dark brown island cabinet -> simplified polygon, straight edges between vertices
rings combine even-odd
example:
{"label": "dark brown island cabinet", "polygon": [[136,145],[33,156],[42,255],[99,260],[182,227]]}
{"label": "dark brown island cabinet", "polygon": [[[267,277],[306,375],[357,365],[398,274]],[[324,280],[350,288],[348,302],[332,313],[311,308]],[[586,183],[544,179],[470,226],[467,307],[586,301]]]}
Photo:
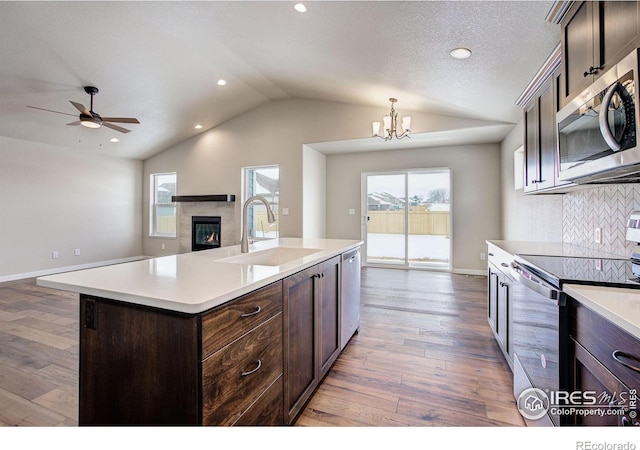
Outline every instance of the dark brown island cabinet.
{"label": "dark brown island cabinet", "polygon": [[341,259],[339,255],[203,313],[186,314],[81,294],[79,425],[277,425],[293,423],[340,353]]}

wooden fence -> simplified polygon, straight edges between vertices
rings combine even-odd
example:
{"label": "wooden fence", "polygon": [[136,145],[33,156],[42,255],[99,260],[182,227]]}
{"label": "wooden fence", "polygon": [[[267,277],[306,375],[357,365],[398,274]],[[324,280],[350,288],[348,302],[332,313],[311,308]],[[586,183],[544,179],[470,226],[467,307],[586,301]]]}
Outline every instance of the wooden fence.
{"label": "wooden fence", "polygon": [[[449,236],[450,228],[450,211],[409,211],[409,234],[414,235],[432,235]],[[405,234],[405,213],[402,209],[397,211],[368,211],[369,219],[367,229],[368,233],[393,234]]]}
{"label": "wooden fence", "polygon": [[158,233],[165,234],[176,234],[176,216],[161,216],[157,218],[157,223]]}

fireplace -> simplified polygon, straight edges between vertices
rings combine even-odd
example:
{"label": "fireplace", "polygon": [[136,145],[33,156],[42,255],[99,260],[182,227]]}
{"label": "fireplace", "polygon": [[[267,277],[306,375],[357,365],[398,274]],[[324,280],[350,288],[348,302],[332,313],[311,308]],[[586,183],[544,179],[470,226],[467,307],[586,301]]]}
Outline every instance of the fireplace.
{"label": "fireplace", "polygon": [[221,237],[221,216],[192,216],[192,233],[191,237],[192,247],[192,251],[196,251],[216,248],[220,247]]}

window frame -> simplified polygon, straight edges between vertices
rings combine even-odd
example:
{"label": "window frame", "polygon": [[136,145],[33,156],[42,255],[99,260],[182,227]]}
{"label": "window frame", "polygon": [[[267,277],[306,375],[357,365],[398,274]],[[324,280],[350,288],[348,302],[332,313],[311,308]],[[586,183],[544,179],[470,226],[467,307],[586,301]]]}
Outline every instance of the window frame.
{"label": "window frame", "polygon": [[[280,169],[279,164],[267,164],[263,165],[242,167],[242,205],[250,197],[254,195],[262,195],[268,200],[276,218],[276,223],[274,224],[274,228],[268,231],[275,231],[275,237],[261,236],[253,230],[253,227],[247,227],[251,237],[255,241],[260,241],[264,240],[277,239],[280,237],[279,216],[280,181]],[[278,169],[278,187],[276,192],[272,195],[259,193],[250,193],[250,188],[249,184],[251,176],[249,172],[262,169]],[[253,203],[247,206],[247,216],[252,217],[253,213],[252,213],[254,206],[261,206],[263,203]],[[243,216],[240,220],[244,220]]]}
{"label": "window frame", "polygon": [[[150,178],[149,216],[149,237],[156,238],[177,239],[177,206],[176,202],[158,202],[158,179],[162,176],[169,176],[173,175],[175,179],[175,183],[177,188],[177,172],[163,172],[159,173],[151,173]],[[157,210],[158,207],[174,207],[175,231],[172,233],[163,233],[158,231]],[[175,189],[173,195],[176,195]]]}

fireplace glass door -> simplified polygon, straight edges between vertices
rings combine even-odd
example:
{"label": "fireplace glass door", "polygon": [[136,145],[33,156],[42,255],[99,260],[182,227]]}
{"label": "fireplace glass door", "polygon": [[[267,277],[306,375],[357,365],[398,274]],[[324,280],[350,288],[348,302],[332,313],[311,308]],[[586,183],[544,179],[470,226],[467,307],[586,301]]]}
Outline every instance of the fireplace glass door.
{"label": "fireplace glass door", "polygon": [[194,216],[192,219],[192,251],[207,250],[205,249],[217,248],[221,246],[221,218],[216,216]]}

